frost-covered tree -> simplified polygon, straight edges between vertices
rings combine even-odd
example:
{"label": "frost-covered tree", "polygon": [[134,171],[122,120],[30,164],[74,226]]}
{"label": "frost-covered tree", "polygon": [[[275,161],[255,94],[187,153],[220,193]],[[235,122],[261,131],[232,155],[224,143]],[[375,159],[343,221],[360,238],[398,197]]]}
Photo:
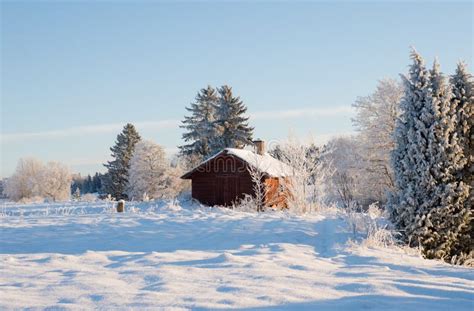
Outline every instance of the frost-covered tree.
{"label": "frost-covered tree", "polygon": [[217,138],[212,147],[213,153],[215,153],[225,148],[241,148],[246,145],[251,145],[252,143],[253,128],[249,126],[248,121],[249,118],[245,116],[247,109],[239,97],[234,97],[231,87],[224,85],[218,89],[219,96],[217,104],[215,106],[216,111],[215,122],[217,133]]}
{"label": "frost-covered tree", "polygon": [[180,165],[176,166],[172,166],[168,167],[165,177],[164,182],[165,187],[162,191],[162,198],[172,199],[190,190],[190,184],[188,180],[181,179],[181,177],[185,172]]}
{"label": "frost-covered tree", "polygon": [[469,189],[468,185],[458,181],[456,175],[465,165],[466,161],[457,136],[455,110],[453,105],[451,89],[446,78],[440,71],[438,62],[435,61],[431,74],[432,106],[434,117],[434,121],[430,129],[428,140],[428,147],[429,157],[426,162],[426,170],[420,172],[422,176],[420,186],[424,186],[427,196],[421,207],[422,215],[417,225],[421,227],[419,231],[415,231],[415,236],[419,237],[419,242],[427,258],[439,258],[449,261],[456,255],[455,247],[461,237],[469,234],[468,227],[473,212],[463,204],[468,199]]}
{"label": "frost-covered tree", "polygon": [[288,193],[287,200],[288,208],[293,211],[299,213],[311,212],[320,208],[323,202],[325,195],[325,181],[328,176],[328,170],[322,163],[319,158],[319,149],[313,144],[306,145],[290,135],[287,140],[273,149],[273,154],[276,154],[278,159],[293,169],[291,175],[280,180],[280,184],[283,188],[284,192]]}
{"label": "frost-covered tree", "polygon": [[[308,174],[305,183],[310,186],[306,190],[310,200],[321,202],[321,186],[319,185],[321,176],[321,150],[315,143],[305,144],[300,143],[296,138],[290,135],[287,141],[283,142],[283,144],[278,144],[269,150],[269,154],[273,157],[281,161],[294,167],[303,166],[303,170]],[[325,174],[324,178],[328,177]],[[319,186],[312,186],[317,184]]]}
{"label": "frost-covered tree", "polygon": [[396,190],[390,198],[390,204],[394,222],[411,245],[419,246],[426,257],[451,260],[456,243],[465,230],[465,226],[470,212],[464,208],[463,203],[468,194],[468,186],[456,181],[455,174],[464,161],[456,133],[456,124],[452,110],[451,91],[446,79],[439,71],[439,66],[436,62],[431,73],[426,69],[422,57],[414,50],[411,56],[413,60],[408,77],[402,77],[405,87],[405,93],[400,106],[402,112],[395,131],[396,147],[393,153],[393,164],[395,176]]}
{"label": "frost-covered tree", "polygon": [[[474,80],[472,76],[468,71],[465,63],[459,62],[455,74],[451,77],[451,81],[453,93],[452,102],[457,124],[456,129],[457,134],[462,151],[466,160],[464,167],[458,172],[458,177],[466,184],[474,188]],[[474,202],[469,203],[473,206]]]}
{"label": "frost-covered tree", "polygon": [[454,248],[452,262],[455,263],[464,263],[474,258],[474,225],[472,207],[474,204],[474,197],[473,193],[474,185],[474,92],[474,81],[472,76],[468,71],[465,63],[459,62],[455,73],[451,78],[452,91],[453,93],[452,99],[453,111],[456,122],[456,132],[459,140],[459,144],[465,159],[465,163],[456,174],[457,180],[470,187],[468,198],[464,202],[464,208],[471,215],[466,220],[466,226],[460,235],[459,239],[453,247]]}
{"label": "frost-covered tree", "polygon": [[203,161],[203,157],[199,155],[185,155],[179,154],[176,159],[172,160],[176,163],[175,167],[176,166],[183,170],[184,171],[188,171],[196,167]]}
{"label": "frost-covered tree", "polygon": [[210,156],[212,152],[213,139],[216,137],[215,119],[215,107],[217,104],[218,98],[216,90],[213,87],[209,86],[206,88],[201,89],[197,95],[194,103],[191,103],[191,106],[186,108],[190,113],[190,116],[186,116],[180,127],[186,130],[182,137],[186,144],[179,147],[181,155],[198,157],[202,158],[206,158]]}
{"label": "frost-covered tree", "polygon": [[107,177],[104,181],[105,183],[104,188],[105,192],[117,199],[127,199],[126,189],[128,182],[128,173],[130,165],[130,160],[132,156],[135,146],[141,139],[140,135],[132,124],[129,123],[125,125],[122,131],[118,136],[114,146],[109,149],[112,151],[111,157],[114,159],[103,165],[108,169]]}
{"label": "frost-covered tree", "polygon": [[19,160],[15,173],[7,180],[6,193],[9,198],[16,201],[24,199],[31,199],[38,197],[56,201],[61,201],[69,199],[70,195],[71,180],[71,175],[68,168],[64,165],[58,162],[50,162],[45,165],[39,160],[32,158]]}
{"label": "frost-covered tree", "polygon": [[403,87],[398,81],[391,79],[385,79],[378,82],[375,92],[370,95],[358,98],[353,105],[356,111],[356,114],[352,121],[359,133],[357,139],[360,146],[360,153],[362,160],[359,164],[361,171],[365,176],[365,189],[361,189],[365,194],[366,199],[369,204],[374,200],[380,202],[385,202],[387,191],[392,191],[394,186],[393,173],[390,160],[390,154],[394,147],[393,134],[397,117],[399,113],[399,104],[403,94]]}
{"label": "frost-covered tree", "polygon": [[55,201],[64,201],[70,199],[70,190],[72,179],[71,174],[68,167],[62,163],[56,162],[48,162],[41,170],[38,178],[40,191],[40,195],[45,198]]}
{"label": "frost-covered tree", "polygon": [[33,158],[26,158],[19,160],[14,174],[9,178],[8,178],[6,183],[5,192],[8,198],[12,200],[17,201],[26,198],[31,198],[41,195],[40,182],[39,178],[42,170],[43,170],[43,164],[40,160]]}
{"label": "frost-covered tree", "polygon": [[349,136],[347,137],[336,137],[331,139],[324,148],[321,158],[324,165],[330,173],[326,179],[327,188],[326,199],[347,209],[351,205],[361,205],[368,196],[364,191],[367,187],[366,173],[361,170],[361,165],[363,165],[363,159],[361,155],[361,145],[355,136]]}
{"label": "frost-covered tree", "polygon": [[144,198],[152,199],[163,197],[163,191],[167,185],[166,182],[167,172],[169,168],[169,164],[166,159],[163,147],[151,141],[144,140],[137,143],[132,157],[130,162],[130,166],[127,190],[128,198],[136,200],[141,200]]}
{"label": "frost-covered tree", "polygon": [[[418,185],[420,178],[419,174],[428,158],[428,142],[429,130],[433,122],[433,114],[429,72],[425,67],[423,59],[416,51],[412,51],[411,57],[413,61],[407,77],[401,76],[404,84],[404,95],[400,104],[401,114],[397,121],[394,134],[395,148],[392,154],[392,164],[395,180],[395,189],[388,199],[394,223],[403,234],[407,240],[411,239],[421,216],[420,206],[426,198],[426,194]],[[411,241],[413,245],[419,241],[415,240]]]}

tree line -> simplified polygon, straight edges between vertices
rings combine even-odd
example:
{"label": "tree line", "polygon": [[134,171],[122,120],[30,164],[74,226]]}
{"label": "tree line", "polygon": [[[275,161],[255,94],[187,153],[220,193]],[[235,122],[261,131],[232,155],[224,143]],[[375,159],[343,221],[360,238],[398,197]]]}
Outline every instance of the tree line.
{"label": "tree line", "polygon": [[80,174],[72,176],[71,190],[71,194],[77,198],[81,196],[80,195],[88,193],[96,193],[101,194],[104,192],[103,185],[103,180],[105,175],[97,172],[93,175],[81,176]]}

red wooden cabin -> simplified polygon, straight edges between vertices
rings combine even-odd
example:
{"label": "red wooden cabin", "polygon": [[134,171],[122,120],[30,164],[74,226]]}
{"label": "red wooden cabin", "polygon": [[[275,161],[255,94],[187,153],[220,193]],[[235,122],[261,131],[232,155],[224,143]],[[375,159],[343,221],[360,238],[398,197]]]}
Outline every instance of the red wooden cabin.
{"label": "red wooden cabin", "polygon": [[202,203],[210,206],[217,205],[228,206],[242,198],[247,194],[254,196],[254,184],[248,169],[249,166],[257,169],[263,173],[263,179],[266,189],[265,206],[286,207],[286,203],[287,193],[280,184],[282,180],[291,175],[293,171],[290,167],[264,152],[264,143],[261,141],[256,141],[257,152],[243,149],[227,148],[201,163],[196,167],[182,176],[183,179],[191,179],[192,183],[192,197]]}

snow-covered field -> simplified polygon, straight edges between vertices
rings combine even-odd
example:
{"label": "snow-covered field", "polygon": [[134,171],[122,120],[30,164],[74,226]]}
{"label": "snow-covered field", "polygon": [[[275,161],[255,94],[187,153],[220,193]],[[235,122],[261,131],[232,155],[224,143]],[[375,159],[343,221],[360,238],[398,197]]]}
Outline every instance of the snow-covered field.
{"label": "snow-covered field", "polygon": [[347,242],[353,237],[344,220],[336,213],[329,213],[298,216],[277,212],[259,214],[187,205],[186,209],[171,203],[150,203],[134,204],[134,210],[121,214],[113,213],[109,202],[83,203],[14,205],[7,203],[0,204],[0,309],[32,308],[37,309],[213,309],[236,308],[242,309],[377,310],[474,310],[474,270],[421,259],[397,249],[371,249]]}

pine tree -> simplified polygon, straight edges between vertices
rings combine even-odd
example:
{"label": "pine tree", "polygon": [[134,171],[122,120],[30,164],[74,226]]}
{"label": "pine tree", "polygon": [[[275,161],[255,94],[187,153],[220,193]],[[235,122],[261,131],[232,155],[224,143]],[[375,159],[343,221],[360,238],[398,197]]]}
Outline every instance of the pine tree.
{"label": "pine tree", "polygon": [[189,143],[179,147],[181,155],[190,156],[197,156],[202,159],[210,156],[212,151],[211,146],[216,136],[214,122],[215,106],[218,99],[216,91],[213,87],[209,86],[200,90],[197,95],[194,103],[191,104],[191,107],[186,108],[191,114],[190,116],[186,116],[180,127],[185,129],[187,131],[182,135],[184,141]]}
{"label": "pine tree", "polygon": [[122,131],[118,136],[114,146],[110,148],[112,154],[113,160],[104,165],[108,170],[105,188],[106,193],[110,194],[117,199],[127,199],[126,190],[128,182],[128,173],[130,165],[130,160],[132,156],[136,143],[140,141],[141,137],[132,124],[129,123],[125,125]]}
{"label": "pine tree", "polygon": [[101,184],[101,174],[100,174],[96,172],[92,179],[93,188],[93,192],[95,192],[99,193],[101,189],[102,185]]}
{"label": "pine tree", "polygon": [[83,179],[79,173],[78,175],[74,176],[73,175],[71,186],[71,194],[74,194],[78,189],[80,193],[81,191],[82,193],[83,183]]}
{"label": "pine tree", "polygon": [[226,85],[225,85],[218,89],[219,95],[219,99],[216,106],[216,126],[219,136],[212,148],[215,153],[225,148],[242,148],[243,146],[252,144],[252,140],[253,128],[248,125],[248,117],[245,116],[247,109],[239,97],[234,97],[232,93],[232,88]]}
{"label": "pine tree", "polygon": [[82,190],[84,194],[86,193],[90,193],[94,192],[93,189],[92,179],[89,173],[88,175],[84,180]]}
{"label": "pine tree", "polygon": [[457,128],[457,134],[463,153],[466,158],[466,165],[458,172],[458,176],[467,184],[473,186],[474,184],[474,102],[474,81],[472,75],[468,72],[465,63],[460,62],[457,67],[455,74],[451,78],[451,82],[453,90],[453,97],[452,99],[456,116]]}
{"label": "pine tree", "polygon": [[393,153],[393,163],[397,190],[389,200],[394,222],[411,245],[419,246],[427,258],[441,258],[448,261],[456,254],[456,249],[460,239],[465,234],[469,211],[463,207],[468,194],[468,186],[457,181],[455,175],[464,162],[462,153],[456,134],[456,123],[453,115],[452,94],[446,79],[440,72],[436,61],[431,72],[425,69],[423,58],[414,50],[412,54],[413,63],[408,77],[403,77],[406,91],[401,103],[402,114],[397,124],[395,135],[396,147]]}
{"label": "pine tree", "polygon": [[464,201],[464,208],[469,212],[470,216],[467,220],[467,225],[458,242],[455,246],[455,256],[452,261],[455,263],[463,263],[474,258],[474,227],[472,207],[474,204],[473,188],[474,188],[474,91],[474,81],[471,74],[467,71],[467,67],[463,62],[459,62],[455,73],[451,78],[451,82],[453,94],[452,101],[452,107],[456,122],[457,136],[459,140],[459,144],[465,159],[464,166],[458,171],[456,175],[458,182],[463,182],[465,185],[470,186],[468,199]]}
{"label": "pine tree", "polygon": [[469,209],[465,208],[464,203],[467,199],[469,189],[467,185],[457,180],[456,174],[465,164],[466,160],[462,152],[456,132],[456,115],[453,104],[451,88],[446,79],[439,69],[439,63],[435,61],[431,74],[432,108],[434,112],[434,121],[430,129],[428,140],[429,157],[427,162],[428,166],[421,172],[424,180],[428,182],[424,185],[420,183],[419,187],[424,187],[427,196],[422,207],[426,214],[420,218],[420,231],[415,234],[419,235],[420,244],[426,257],[431,258],[439,258],[449,261],[456,255],[456,246],[462,236],[466,234],[469,220],[471,216]]}
{"label": "pine tree", "polygon": [[76,200],[79,200],[81,196],[81,193],[79,188],[76,188],[76,189],[73,194],[73,198]]}
{"label": "pine tree", "polygon": [[408,76],[402,75],[405,93],[400,103],[401,115],[397,121],[394,134],[395,148],[391,155],[395,181],[395,191],[388,197],[388,206],[391,211],[393,221],[404,237],[412,245],[416,245],[418,241],[413,239],[419,215],[423,214],[420,207],[425,199],[423,191],[419,186],[420,179],[419,172],[423,171],[429,156],[427,148],[429,129],[433,121],[433,113],[431,109],[430,77],[422,58],[414,49],[411,54],[413,62],[410,68]]}

